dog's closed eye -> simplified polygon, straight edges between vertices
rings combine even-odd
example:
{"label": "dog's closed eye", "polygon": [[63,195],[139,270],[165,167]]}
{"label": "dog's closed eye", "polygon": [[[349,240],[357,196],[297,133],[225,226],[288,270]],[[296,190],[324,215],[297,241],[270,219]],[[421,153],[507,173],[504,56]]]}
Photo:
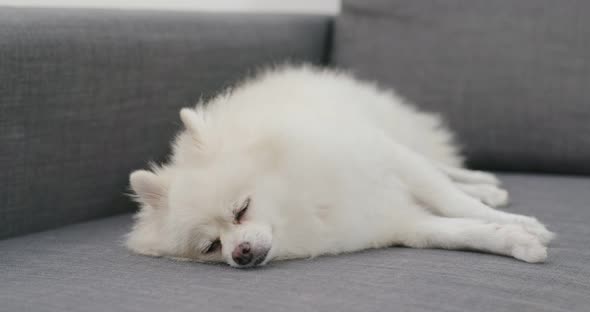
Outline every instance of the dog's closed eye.
{"label": "dog's closed eye", "polygon": [[206,246],[202,251],[205,254],[209,254],[214,252],[220,249],[221,247],[221,243],[220,239],[216,239]]}
{"label": "dog's closed eye", "polygon": [[249,207],[250,202],[250,198],[247,198],[241,206],[235,213],[235,223],[237,223],[239,224],[242,218],[247,211],[247,210]]}

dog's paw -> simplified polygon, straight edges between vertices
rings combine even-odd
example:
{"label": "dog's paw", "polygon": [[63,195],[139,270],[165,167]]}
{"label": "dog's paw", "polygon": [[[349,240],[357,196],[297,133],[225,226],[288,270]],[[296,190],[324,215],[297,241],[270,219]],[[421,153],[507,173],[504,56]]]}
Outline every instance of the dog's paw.
{"label": "dog's paw", "polygon": [[492,207],[500,207],[505,206],[509,204],[509,195],[507,191],[496,186],[492,185],[479,185],[476,187],[480,190],[478,192],[480,195],[480,200],[485,204]]}
{"label": "dog's paw", "polygon": [[459,189],[468,195],[480,201],[486,205],[492,207],[497,207],[504,206],[508,205],[509,201],[509,196],[507,191],[495,185],[485,184],[468,185],[462,184],[458,184]]}
{"label": "dog's paw", "polygon": [[470,173],[472,182],[479,184],[485,184],[498,186],[502,183],[501,182],[494,174],[482,171],[471,171]]}
{"label": "dog's paw", "polygon": [[541,263],[545,261],[547,257],[547,248],[543,245],[537,240],[532,240],[525,243],[520,243],[515,245],[512,250],[512,255],[517,259],[530,263]]}
{"label": "dog's paw", "polygon": [[555,234],[547,229],[546,227],[535,218],[531,217],[525,217],[518,221],[523,227],[526,231],[536,236],[543,245],[547,245],[555,238]]}
{"label": "dog's paw", "polygon": [[530,263],[541,263],[545,261],[547,257],[547,249],[541,242],[538,237],[528,232],[523,226],[517,225],[505,225],[507,232],[507,242],[510,249],[510,254],[515,258]]}

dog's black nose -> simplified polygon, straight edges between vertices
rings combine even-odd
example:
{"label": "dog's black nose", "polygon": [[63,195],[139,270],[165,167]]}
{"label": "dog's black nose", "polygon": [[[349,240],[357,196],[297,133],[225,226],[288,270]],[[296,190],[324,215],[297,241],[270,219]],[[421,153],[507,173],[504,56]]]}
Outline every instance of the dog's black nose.
{"label": "dog's black nose", "polygon": [[232,257],[235,262],[239,265],[245,265],[249,264],[252,261],[253,257],[253,253],[252,255],[250,244],[247,242],[245,242],[240,244],[236,247],[232,253]]}

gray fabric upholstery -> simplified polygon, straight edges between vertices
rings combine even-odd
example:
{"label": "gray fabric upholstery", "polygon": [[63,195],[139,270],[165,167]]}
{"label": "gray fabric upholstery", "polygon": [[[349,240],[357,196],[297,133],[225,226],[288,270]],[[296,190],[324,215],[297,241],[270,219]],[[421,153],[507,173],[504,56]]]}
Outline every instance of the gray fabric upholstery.
{"label": "gray fabric upholstery", "polygon": [[449,0],[423,1],[401,0],[344,0],[342,15],[336,19],[333,49],[333,64],[351,69],[363,77],[376,80],[386,87],[395,87],[402,94],[426,110],[441,112],[457,132],[470,161],[476,166],[492,169],[590,174],[590,20],[587,16],[590,11],[590,1],[566,0],[559,1],[547,0]]}
{"label": "gray fabric upholstery", "polygon": [[239,270],[220,265],[207,265],[130,255],[121,245],[122,236],[129,228],[131,219],[128,215],[2,241],[0,247],[0,311],[122,311],[154,312],[169,311],[298,311],[402,311],[406,312],[429,311],[549,311],[586,312],[590,306],[590,235],[589,178],[507,175],[502,177],[512,194],[514,204],[508,210],[537,216],[560,236],[550,249],[549,261],[545,264],[531,265],[505,257],[469,252],[392,248],[310,260],[278,262],[256,270]]}
{"label": "gray fabric upholstery", "polygon": [[179,108],[193,105],[201,96],[208,97],[261,65],[286,61],[321,63],[325,57],[325,46],[330,27],[330,19],[320,16],[224,15],[170,12],[0,8],[0,238],[44,229],[130,210],[129,202],[124,196],[129,170],[145,167],[147,159],[157,160],[167,153],[169,141],[179,126],[177,114]]}

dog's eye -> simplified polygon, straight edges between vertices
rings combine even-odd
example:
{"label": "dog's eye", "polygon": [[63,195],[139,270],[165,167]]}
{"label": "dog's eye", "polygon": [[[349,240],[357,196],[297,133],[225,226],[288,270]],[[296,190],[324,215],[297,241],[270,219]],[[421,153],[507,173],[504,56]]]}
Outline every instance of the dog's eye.
{"label": "dog's eye", "polygon": [[220,239],[217,239],[209,244],[203,251],[203,253],[208,254],[216,251],[221,248],[221,243]]}
{"label": "dog's eye", "polygon": [[250,202],[250,198],[247,198],[244,202],[240,208],[235,214],[235,222],[239,223],[242,218],[246,212],[249,206]]}

